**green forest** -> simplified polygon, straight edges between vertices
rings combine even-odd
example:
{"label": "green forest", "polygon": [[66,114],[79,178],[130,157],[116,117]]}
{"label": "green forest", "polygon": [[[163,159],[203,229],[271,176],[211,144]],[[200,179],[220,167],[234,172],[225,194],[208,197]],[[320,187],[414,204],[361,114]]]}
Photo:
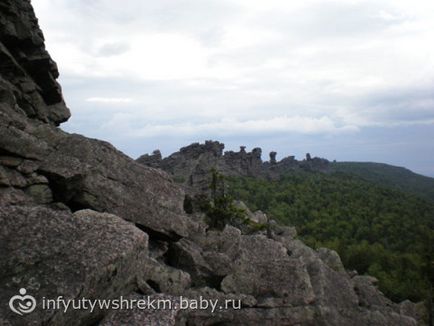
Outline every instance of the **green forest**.
{"label": "green forest", "polygon": [[405,168],[394,166],[387,164],[368,162],[334,162],[329,164],[332,171],[353,175],[374,183],[378,185],[385,186],[416,195],[429,201],[434,202],[434,178],[424,176],[415,173]]}
{"label": "green forest", "polygon": [[339,253],[346,268],[357,270],[359,274],[367,273],[379,279],[379,285],[384,294],[397,303],[407,298],[417,302],[428,297],[433,279],[434,204],[422,198],[390,188],[380,186],[357,177],[338,172],[329,174],[310,172],[299,172],[283,176],[278,180],[268,180],[257,178],[227,178],[230,194],[235,198],[243,200],[252,210],[262,210],[272,218],[284,224],[295,226],[300,237],[309,245],[315,247],[327,247],[335,250]]}

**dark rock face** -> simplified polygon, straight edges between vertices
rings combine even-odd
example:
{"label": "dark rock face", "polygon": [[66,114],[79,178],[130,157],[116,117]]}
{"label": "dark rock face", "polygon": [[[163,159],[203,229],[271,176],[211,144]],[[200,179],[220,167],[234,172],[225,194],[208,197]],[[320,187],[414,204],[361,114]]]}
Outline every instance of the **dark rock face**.
{"label": "dark rock face", "polygon": [[12,100],[14,96],[17,103],[27,116],[57,125],[65,121],[70,117],[70,113],[63,100],[60,86],[56,81],[58,74],[57,66],[45,50],[43,34],[39,28],[29,1],[4,0],[0,5],[0,14],[2,18],[0,22],[0,72],[2,76],[0,83],[3,89],[0,93],[0,98]]}
{"label": "dark rock face", "polygon": [[148,166],[152,167],[157,168],[160,166],[162,160],[162,156],[160,151],[159,150],[155,150],[152,154],[153,155],[149,155],[147,154],[143,155],[136,160],[137,162],[142,164]]}
{"label": "dark rock face", "polygon": [[[336,253],[326,250],[315,251],[294,238],[296,234],[293,228],[275,226],[267,238],[264,234],[245,235],[236,227],[226,226],[223,231],[209,230],[200,217],[187,215],[183,213],[184,190],[174,183],[167,173],[151,167],[160,167],[175,176],[186,176],[185,185],[206,184],[210,166],[228,173],[254,175],[282,168],[316,167],[316,158],[300,162],[291,157],[278,162],[261,162],[261,150],[222,153],[225,146],[217,142],[191,145],[163,160],[159,151],[138,160],[150,167],[136,162],[105,142],[63,132],[55,126],[70,117],[57,82],[57,68],[45,50],[42,35],[28,0],[5,0],[0,3],[0,169],[0,325],[9,325],[253,325],[415,325],[416,306],[410,302],[398,306],[385,299],[370,280],[363,276],[351,277],[343,268]],[[55,298],[60,295],[67,299],[117,299],[121,297],[139,299],[149,294],[153,298],[168,298],[176,303],[180,294],[190,299],[202,296],[207,299],[241,300],[240,309],[210,310],[180,309],[179,303],[173,310],[130,310],[126,311],[88,310],[45,310],[38,306],[31,314],[20,316],[9,310],[8,301],[23,287],[40,302],[42,297]],[[257,215],[258,221],[267,218]]]}
{"label": "dark rock face", "polygon": [[276,164],[277,160],[276,162],[276,158],[277,152],[273,151],[271,152],[270,153],[270,164]]}
{"label": "dark rock face", "polygon": [[135,161],[141,164],[155,168],[159,168],[171,174],[178,183],[182,184],[187,193],[194,195],[204,193],[208,191],[211,180],[211,171],[214,169],[227,176],[244,176],[274,178],[278,178],[281,174],[301,169],[303,170],[327,172],[329,169],[329,161],[318,157],[311,158],[310,154],[307,155],[305,160],[299,161],[293,156],[286,157],[279,161],[276,160],[276,152],[270,152],[270,162],[263,162],[261,157],[263,151],[259,148],[254,148],[251,152],[247,152],[245,146],[240,146],[240,152],[229,151],[223,152],[224,148],[224,144],[216,141],[207,141],[203,144],[197,143],[181,148],[179,152],[174,153],[168,157],[163,159],[159,150],[154,151],[153,155],[144,154]]}

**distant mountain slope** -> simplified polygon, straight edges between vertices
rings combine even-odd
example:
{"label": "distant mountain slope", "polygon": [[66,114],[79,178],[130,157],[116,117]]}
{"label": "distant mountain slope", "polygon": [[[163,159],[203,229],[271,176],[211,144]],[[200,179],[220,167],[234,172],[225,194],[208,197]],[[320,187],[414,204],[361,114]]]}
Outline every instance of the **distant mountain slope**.
{"label": "distant mountain slope", "polygon": [[373,182],[379,185],[391,187],[420,196],[431,201],[434,201],[434,178],[432,178],[417,174],[405,168],[380,163],[362,162],[335,162],[330,164],[332,171],[345,173],[358,176],[368,181]]}

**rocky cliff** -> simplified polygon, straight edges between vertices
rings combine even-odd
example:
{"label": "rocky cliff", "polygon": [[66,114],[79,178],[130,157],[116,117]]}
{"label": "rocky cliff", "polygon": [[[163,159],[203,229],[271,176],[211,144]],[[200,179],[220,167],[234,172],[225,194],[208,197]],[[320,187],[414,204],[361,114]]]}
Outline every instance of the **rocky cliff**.
{"label": "rocky cliff", "polygon": [[[375,288],[375,278],[346,273],[336,252],[325,249],[314,251],[296,239],[292,228],[277,227],[267,236],[261,233],[246,235],[236,228],[227,225],[222,231],[210,230],[200,217],[185,214],[183,210],[184,192],[164,171],[139,164],[105,142],[63,132],[57,126],[70,117],[57,81],[57,67],[45,50],[42,34],[28,0],[5,0],[0,3],[0,255],[0,325],[285,325],[416,325],[414,306],[410,301],[400,305],[390,302]],[[84,309],[74,310],[45,309],[41,304],[45,298],[57,299],[60,295],[64,300],[129,298],[150,300],[160,298],[171,300],[175,303],[172,310],[141,309],[125,310]],[[181,309],[180,295],[190,299],[196,298],[241,300],[240,309]],[[34,312],[19,314],[10,309],[9,301],[21,288],[34,297],[37,304]],[[230,153],[231,161],[253,174],[260,167],[258,150],[251,153]],[[222,147],[209,144],[215,153],[202,159],[220,161]],[[20,298],[21,312],[29,307],[25,298]]]}
{"label": "rocky cliff", "polygon": [[296,160],[294,156],[285,157],[279,161],[276,160],[276,152],[270,152],[268,161],[262,161],[262,148],[254,148],[251,152],[247,152],[245,146],[241,146],[239,152],[229,151],[224,152],[225,145],[217,141],[206,141],[203,144],[195,143],[182,148],[168,157],[163,159],[160,150],[155,150],[151,155],[145,154],[137,158],[137,162],[150,167],[159,168],[167,172],[173,176],[175,180],[182,184],[188,193],[193,194],[206,192],[209,187],[210,181],[210,171],[214,169],[227,176],[241,176],[262,177],[274,179],[285,173],[298,170],[329,172],[329,160],[317,157],[312,157],[308,152],[304,160]]}

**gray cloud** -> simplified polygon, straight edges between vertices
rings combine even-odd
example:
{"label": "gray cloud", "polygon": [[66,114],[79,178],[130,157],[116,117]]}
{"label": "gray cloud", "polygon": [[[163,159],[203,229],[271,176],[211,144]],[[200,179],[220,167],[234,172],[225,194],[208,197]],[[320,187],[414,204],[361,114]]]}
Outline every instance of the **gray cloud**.
{"label": "gray cloud", "polygon": [[[310,148],[322,155],[361,159],[357,153],[363,153],[366,159],[402,162],[423,172],[434,162],[434,158],[428,151],[415,154],[413,149],[424,143],[430,149],[427,139],[419,132],[406,142],[407,133],[433,128],[434,114],[433,82],[434,78],[434,48],[431,41],[434,36],[434,3],[423,1],[416,6],[410,0],[362,1],[332,1],[308,0],[303,2],[239,0],[124,1],[106,0],[87,1],[39,0],[33,2],[47,40],[47,48],[59,64],[65,97],[74,115],[65,125],[65,129],[112,141],[130,155],[137,155],[157,145],[165,152],[194,141],[210,138],[220,138],[236,148],[240,143],[291,152],[291,147],[300,154]],[[414,161],[404,162],[395,154],[395,139],[400,139],[399,152],[407,151]],[[390,153],[386,155],[389,135]]]}
{"label": "gray cloud", "polygon": [[106,57],[120,55],[125,53],[130,50],[130,46],[129,45],[125,43],[118,42],[116,43],[107,43],[98,48],[96,55]]}

